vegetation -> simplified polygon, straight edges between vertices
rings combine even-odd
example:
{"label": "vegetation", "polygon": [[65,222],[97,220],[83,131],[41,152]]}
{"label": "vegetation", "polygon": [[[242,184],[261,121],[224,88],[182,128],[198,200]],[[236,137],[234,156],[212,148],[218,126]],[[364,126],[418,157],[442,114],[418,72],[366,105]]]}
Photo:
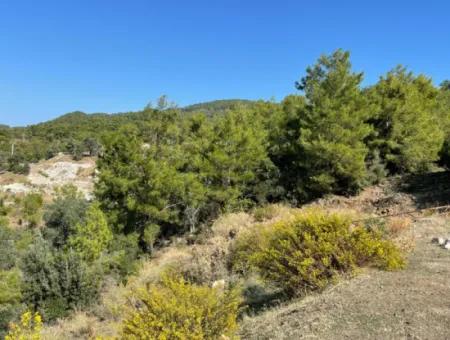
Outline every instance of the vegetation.
{"label": "vegetation", "polygon": [[[74,112],[48,122],[21,128],[0,127],[0,172],[28,173],[31,163],[54,156],[60,152],[69,153],[75,160],[94,156],[97,162],[94,197],[89,201],[72,186],[61,187],[52,198],[37,193],[0,197],[0,330],[4,336],[9,322],[17,322],[24,310],[38,311],[48,323],[69,315],[75,310],[92,309],[103,286],[124,284],[139,267],[142,259],[151,259],[156,249],[168,243],[196,243],[193,249],[204,249],[190,254],[191,267],[179,268],[184,278],[166,276],[160,283],[150,282],[149,289],[139,295],[123,326],[123,338],[215,338],[234,335],[240,298],[236,292],[203,286],[225,276],[233,283],[245,281],[249,272],[260,275],[267,285],[275,285],[292,294],[324,287],[342,274],[351,273],[360,266],[372,266],[390,271],[404,266],[403,257],[388,239],[407,227],[406,223],[393,220],[390,234],[383,234],[377,229],[352,224],[348,216],[316,210],[298,213],[275,224],[267,223],[275,213],[272,203],[299,205],[328,194],[350,195],[391,175],[420,173],[440,166],[450,168],[450,91],[447,81],[438,89],[426,75],[416,75],[402,67],[395,68],[371,86],[363,87],[363,73],[352,70],[349,52],[338,50],[320,58],[296,84],[299,93],[287,96],[280,102],[234,100],[211,102],[180,109],[164,97],[141,111],[109,115]],[[254,218],[265,225],[251,233],[235,234],[244,227],[230,228],[212,240],[206,241],[211,223],[223,213],[251,210]],[[32,332],[28,314],[24,332]],[[20,327],[10,331],[20,337]],[[235,250],[229,259],[230,245]]]}
{"label": "vegetation", "polygon": [[86,216],[86,220],[84,224],[77,224],[74,231],[73,235],[70,236],[68,240],[68,247],[74,249],[79,254],[80,254],[83,260],[90,262],[96,261],[107,248],[111,242],[113,237],[112,233],[109,228],[105,217],[103,213],[99,208],[98,205],[91,205],[87,211]]}
{"label": "vegetation", "polygon": [[6,335],[5,340],[41,340],[42,319],[38,312],[33,315],[31,312],[25,312],[21,317],[20,324],[12,324],[10,332]]}
{"label": "vegetation", "polygon": [[162,279],[161,284],[149,287],[148,291],[142,291],[138,297],[137,307],[133,308],[123,325],[123,339],[216,339],[223,337],[233,337],[237,328],[237,315],[240,304],[240,299],[237,290],[225,291],[215,288],[193,285],[180,278],[173,277],[166,275]]}
{"label": "vegetation", "polygon": [[357,267],[371,265],[388,271],[404,267],[404,260],[396,247],[390,241],[382,239],[382,234],[375,230],[369,230],[362,226],[352,226],[351,217],[341,213],[330,213],[317,209],[311,209],[297,213],[293,218],[278,222],[265,228],[259,229],[247,234],[238,240],[235,250],[234,265],[238,269],[255,267],[263,278],[281,287],[291,295],[324,288],[341,274],[353,272]]}

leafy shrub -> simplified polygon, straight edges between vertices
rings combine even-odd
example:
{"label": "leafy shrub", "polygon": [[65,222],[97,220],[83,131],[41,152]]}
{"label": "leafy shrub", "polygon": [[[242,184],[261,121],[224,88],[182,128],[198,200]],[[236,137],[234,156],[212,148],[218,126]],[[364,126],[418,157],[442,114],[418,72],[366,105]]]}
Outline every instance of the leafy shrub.
{"label": "leafy shrub", "polygon": [[110,230],[105,216],[97,204],[93,204],[88,208],[86,215],[86,220],[84,224],[77,224],[75,228],[74,235],[69,237],[68,244],[69,247],[74,249],[86,262],[92,262],[99,258],[102,252],[106,250],[107,247],[110,243],[113,237],[111,230]]}
{"label": "leafy shrub", "polygon": [[5,340],[41,340],[42,319],[38,312],[33,315],[31,312],[25,312],[21,317],[20,324],[12,324],[10,328],[10,332],[6,335]]}
{"label": "leafy shrub", "polygon": [[32,308],[39,311],[49,321],[67,315],[69,311],[87,306],[96,299],[99,288],[99,281],[97,268],[88,266],[77,253],[70,251],[66,253],[59,251],[54,251],[47,242],[40,237],[38,237],[25,255],[22,261],[21,268],[23,272],[23,292],[24,300]]}
{"label": "leafy shrub", "polygon": [[142,253],[138,245],[139,234],[134,233],[127,235],[119,234],[115,234],[108,250],[108,256],[104,258],[105,262],[105,266],[111,273],[115,274],[121,278],[125,278],[130,275],[136,273],[138,269],[138,261],[136,261]]}
{"label": "leafy shrub", "polygon": [[0,270],[8,270],[14,267],[16,260],[16,255],[17,257],[15,246],[14,248],[14,243],[17,236],[13,230],[8,227],[0,225]]}
{"label": "leafy shrub", "polygon": [[43,198],[41,194],[37,193],[29,193],[23,198],[22,203],[22,213],[24,218],[27,222],[29,227],[34,227],[38,226],[41,222],[42,218],[42,214]]}
{"label": "leafy shrub", "polygon": [[45,234],[46,238],[51,240],[53,244],[58,247],[65,245],[68,239],[74,232],[76,225],[84,222],[85,215],[88,208],[88,203],[77,190],[74,186],[69,185],[61,188],[57,193],[56,199],[47,207],[44,215],[44,219],[47,227],[45,230]]}
{"label": "leafy shrub", "polygon": [[4,333],[7,331],[8,325],[16,316],[20,315],[21,305],[21,292],[20,288],[21,280],[19,271],[15,269],[7,271],[0,270],[0,337],[2,340],[5,335]]}
{"label": "leafy shrub", "polygon": [[19,174],[27,175],[30,171],[30,167],[28,161],[21,155],[15,154],[15,155],[9,158],[8,161],[8,171]]}
{"label": "leafy shrub", "polygon": [[269,205],[266,205],[254,208],[252,212],[254,219],[259,222],[263,222],[264,220],[268,220],[276,216],[278,206],[273,204]]}
{"label": "leafy shrub", "polygon": [[122,339],[218,339],[222,336],[233,337],[237,327],[236,319],[241,299],[237,290],[224,291],[220,289],[190,284],[183,279],[164,274],[160,284],[150,286],[148,290],[141,292],[138,297],[138,301],[123,324]]}
{"label": "leafy shrub", "polygon": [[353,271],[357,266],[372,265],[381,269],[392,270],[404,267],[404,261],[398,249],[389,241],[382,238],[382,233],[359,226],[353,227],[349,216],[341,213],[328,213],[316,208],[300,212],[292,219],[278,222],[258,232],[257,230],[252,234],[248,234],[238,241],[234,253],[234,267],[247,269],[251,267],[256,268],[265,280],[272,282],[285,289],[289,294],[295,294],[305,290],[314,290],[323,288],[329,283],[336,279],[339,274]]}

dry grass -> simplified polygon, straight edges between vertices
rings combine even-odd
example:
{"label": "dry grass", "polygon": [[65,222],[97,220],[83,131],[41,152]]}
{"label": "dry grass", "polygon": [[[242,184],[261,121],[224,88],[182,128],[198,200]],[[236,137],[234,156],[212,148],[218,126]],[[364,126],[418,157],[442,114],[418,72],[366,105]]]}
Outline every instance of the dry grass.
{"label": "dry grass", "polygon": [[409,217],[401,216],[399,217],[392,217],[387,220],[387,230],[390,235],[394,237],[396,237],[410,229],[412,225],[412,219]]}
{"label": "dry grass", "polygon": [[75,312],[71,318],[60,320],[55,324],[50,326],[44,327],[42,334],[42,340],[64,340],[87,339],[94,339],[99,336],[104,337],[113,337],[118,334],[116,325],[112,323],[100,322],[99,319],[84,312]]}
{"label": "dry grass", "polygon": [[16,183],[27,184],[28,182],[27,178],[25,175],[15,174],[10,172],[6,172],[0,175],[0,185],[7,185]]}

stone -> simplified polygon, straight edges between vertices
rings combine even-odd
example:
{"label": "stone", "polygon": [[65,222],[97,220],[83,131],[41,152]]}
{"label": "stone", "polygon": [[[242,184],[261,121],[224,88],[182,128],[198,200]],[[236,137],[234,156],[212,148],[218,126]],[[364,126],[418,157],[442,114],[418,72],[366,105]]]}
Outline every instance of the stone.
{"label": "stone", "polygon": [[223,280],[219,280],[215,281],[212,285],[212,288],[215,288],[220,290],[224,290],[225,286],[225,280],[221,279]]}
{"label": "stone", "polygon": [[438,243],[439,245],[443,245],[446,244],[446,239],[442,237],[439,237],[438,239]]}

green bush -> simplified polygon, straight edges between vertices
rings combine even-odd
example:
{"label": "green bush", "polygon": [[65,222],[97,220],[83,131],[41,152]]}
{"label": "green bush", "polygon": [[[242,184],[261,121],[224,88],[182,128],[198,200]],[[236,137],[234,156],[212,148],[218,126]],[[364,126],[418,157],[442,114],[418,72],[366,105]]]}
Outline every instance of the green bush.
{"label": "green bush", "polygon": [[296,294],[306,290],[322,289],[337,278],[339,274],[352,272],[356,267],[368,265],[387,270],[401,269],[405,263],[399,251],[390,241],[383,239],[381,233],[374,230],[369,230],[361,226],[353,226],[349,215],[338,213],[328,213],[319,209],[309,209],[300,212],[291,219],[279,222],[261,230],[243,236],[237,240],[233,258],[233,267],[239,269],[256,268],[264,279],[281,287],[291,294]]}
{"label": "green bush", "polygon": [[67,242],[69,237],[75,233],[76,226],[83,223],[89,204],[77,190],[74,186],[68,185],[59,189],[56,199],[48,206],[46,208],[44,218],[47,228],[44,229],[46,239],[51,240],[52,244],[57,247],[63,247]]}
{"label": "green bush", "polygon": [[101,261],[104,261],[104,266],[107,272],[123,280],[130,275],[136,273],[139,267],[137,259],[143,254],[138,244],[139,234],[133,233],[128,235],[119,234],[115,234],[108,250],[108,256],[103,257]]}
{"label": "green bush", "polygon": [[150,286],[148,290],[142,291],[138,297],[138,302],[133,304],[133,307],[123,325],[122,339],[218,339],[222,337],[233,337],[237,328],[236,320],[241,300],[237,290],[225,290],[190,284],[183,279],[163,274],[162,283]]}
{"label": "green bush", "polygon": [[100,283],[99,272],[95,266],[90,267],[84,262],[78,254],[72,251],[67,252],[56,251],[44,240],[38,236],[28,250],[22,260],[21,267],[23,274],[23,294],[24,300],[33,310],[37,310],[49,321],[68,315],[70,311],[85,307],[92,303],[97,298]]}
{"label": "green bush", "polygon": [[43,196],[39,193],[29,193],[23,198],[22,203],[22,214],[27,223],[29,227],[34,227],[38,226],[41,222],[42,216]]}
{"label": "green bush", "polygon": [[21,303],[22,294],[21,293],[21,279],[20,272],[16,269],[6,271],[4,270],[0,270],[0,339],[3,339],[8,328],[9,323],[15,319],[20,313],[22,308]]}
{"label": "green bush", "polygon": [[86,220],[84,224],[77,224],[74,231],[74,234],[69,237],[68,242],[68,247],[74,249],[86,262],[91,263],[99,258],[111,242],[113,235],[109,227],[104,214],[100,209],[98,203],[93,203],[86,212]]}

